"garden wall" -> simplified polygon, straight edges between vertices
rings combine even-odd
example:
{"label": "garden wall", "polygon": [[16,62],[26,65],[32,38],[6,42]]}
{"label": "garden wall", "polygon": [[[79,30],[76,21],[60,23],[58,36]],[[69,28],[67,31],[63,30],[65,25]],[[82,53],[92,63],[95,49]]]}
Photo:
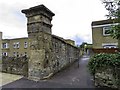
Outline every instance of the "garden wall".
{"label": "garden wall", "polygon": [[24,57],[3,57],[2,60],[2,72],[8,73],[21,75],[26,76],[28,76],[28,58]]}

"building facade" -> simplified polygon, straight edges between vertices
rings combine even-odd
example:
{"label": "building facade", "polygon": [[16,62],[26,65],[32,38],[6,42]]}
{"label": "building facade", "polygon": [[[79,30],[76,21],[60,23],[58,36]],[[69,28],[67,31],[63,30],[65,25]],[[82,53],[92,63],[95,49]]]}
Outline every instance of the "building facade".
{"label": "building facade", "polygon": [[98,49],[109,48],[109,49],[114,48],[118,48],[118,40],[117,39],[113,39],[110,35],[109,31],[112,25],[114,25],[118,24],[116,23],[118,22],[114,22],[114,24],[113,23],[113,20],[109,19],[109,20],[94,21],[92,23],[92,35],[93,47],[94,49]]}
{"label": "building facade", "polygon": [[[2,47],[0,46],[0,60],[2,60]],[[0,32],[0,45],[3,45],[2,44],[2,32]]]}
{"label": "building facade", "polygon": [[26,37],[22,38],[18,38],[12,39],[3,39],[2,42],[2,56],[15,57],[25,56],[29,56],[29,47],[28,38]]}
{"label": "building facade", "polygon": [[[2,34],[1,32],[1,36],[0,45],[1,45],[0,49],[0,53],[1,57],[4,56],[12,57],[16,57],[27,56],[28,57],[30,53],[28,52],[30,52],[29,47],[29,41],[28,37],[19,38],[9,39],[2,39]],[[60,39],[64,40],[67,44],[68,43],[71,45],[75,46],[75,45],[74,41],[69,39],[68,41],[68,39],[66,40],[62,38]],[[59,36],[58,38],[60,38]]]}

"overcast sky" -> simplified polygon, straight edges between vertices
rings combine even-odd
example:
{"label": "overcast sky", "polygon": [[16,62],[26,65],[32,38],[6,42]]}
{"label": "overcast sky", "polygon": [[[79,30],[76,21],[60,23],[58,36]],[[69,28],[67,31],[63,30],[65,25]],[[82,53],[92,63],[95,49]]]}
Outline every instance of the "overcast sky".
{"label": "overcast sky", "polygon": [[26,23],[27,23],[25,15],[22,13],[21,12],[22,9],[27,9],[34,6],[38,5],[43,4],[47,7],[53,12],[55,13],[55,16],[53,17],[52,24],[53,24],[52,31],[53,34],[57,35],[66,39],[70,38],[76,41],[76,44],[80,44],[83,42],[93,43],[92,42],[92,34],[91,25],[92,21],[96,21],[106,19],[105,14],[106,16],[107,12],[104,6],[100,0],[0,0],[0,31],[3,32],[3,38],[12,38],[27,37],[27,27]]}

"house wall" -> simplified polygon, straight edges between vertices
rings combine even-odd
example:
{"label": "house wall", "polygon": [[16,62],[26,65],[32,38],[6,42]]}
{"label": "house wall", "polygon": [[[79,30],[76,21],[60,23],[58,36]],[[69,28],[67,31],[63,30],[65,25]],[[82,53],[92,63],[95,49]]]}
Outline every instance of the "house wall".
{"label": "house wall", "polygon": [[[9,42],[10,46],[10,53],[9,51],[10,56],[14,56],[13,53],[14,52],[16,52],[17,54],[17,51],[19,56],[23,56],[25,53],[26,51],[28,57],[29,55],[29,47],[28,38],[19,38],[21,39],[17,38],[19,39],[14,39],[10,40],[10,44]],[[19,48],[15,48],[14,49],[13,44],[16,43],[19,42]],[[27,42],[27,48],[24,48],[24,43]]]}
{"label": "house wall", "polygon": [[103,45],[101,44],[118,44],[118,40],[114,39],[109,35],[110,36],[104,36],[103,33],[103,27],[92,27],[92,35],[93,47],[94,49],[103,48]]}
{"label": "house wall", "polygon": [[[2,48],[2,53],[7,52],[9,57],[13,57],[15,55],[13,54],[14,52],[17,53],[18,51],[18,55],[21,56],[25,54],[26,51],[28,57],[29,55],[29,42],[28,38],[16,38],[14,39],[4,39],[3,38],[2,43],[8,43],[8,48]],[[16,43],[19,42],[19,48],[14,48],[14,43]],[[24,43],[27,42],[27,48],[24,48]]]}
{"label": "house wall", "polygon": [[2,46],[1,48],[2,42],[2,32],[0,32],[0,60],[2,60]]}

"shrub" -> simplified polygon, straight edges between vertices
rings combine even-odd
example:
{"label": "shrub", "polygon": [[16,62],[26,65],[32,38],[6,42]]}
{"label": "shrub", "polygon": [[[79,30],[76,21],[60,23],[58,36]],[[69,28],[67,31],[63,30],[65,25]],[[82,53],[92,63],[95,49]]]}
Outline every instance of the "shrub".
{"label": "shrub", "polygon": [[93,74],[94,75],[97,69],[98,70],[102,70],[104,68],[105,69],[109,67],[112,68],[120,68],[120,54],[113,54],[101,53],[99,54],[93,55],[90,59],[90,61],[88,63],[88,67],[92,75]]}
{"label": "shrub", "polygon": [[[94,77],[95,82],[96,82],[99,84],[101,83],[102,86],[106,85],[110,87],[112,87],[111,85],[115,85],[114,87],[116,87],[120,89],[120,53],[118,54],[114,54],[100,53],[101,54],[97,54],[91,57],[89,62],[88,63],[88,67],[92,75],[95,76],[95,79]],[[107,72],[109,73],[108,70],[113,70],[110,72],[113,76],[114,77],[110,80],[112,80],[112,83],[110,86],[108,82],[110,81],[111,82],[108,78],[108,74],[107,73],[103,75],[106,75],[104,76],[103,77],[102,73]],[[97,74],[102,75],[102,79],[101,77],[97,77],[96,75],[99,75]],[[98,78],[97,80],[99,81],[96,81],[96,77]],[[101,80],[106,80],[106,82],[105,82]],[[103,78],[105,77],[107,76],[107,78]]]}

